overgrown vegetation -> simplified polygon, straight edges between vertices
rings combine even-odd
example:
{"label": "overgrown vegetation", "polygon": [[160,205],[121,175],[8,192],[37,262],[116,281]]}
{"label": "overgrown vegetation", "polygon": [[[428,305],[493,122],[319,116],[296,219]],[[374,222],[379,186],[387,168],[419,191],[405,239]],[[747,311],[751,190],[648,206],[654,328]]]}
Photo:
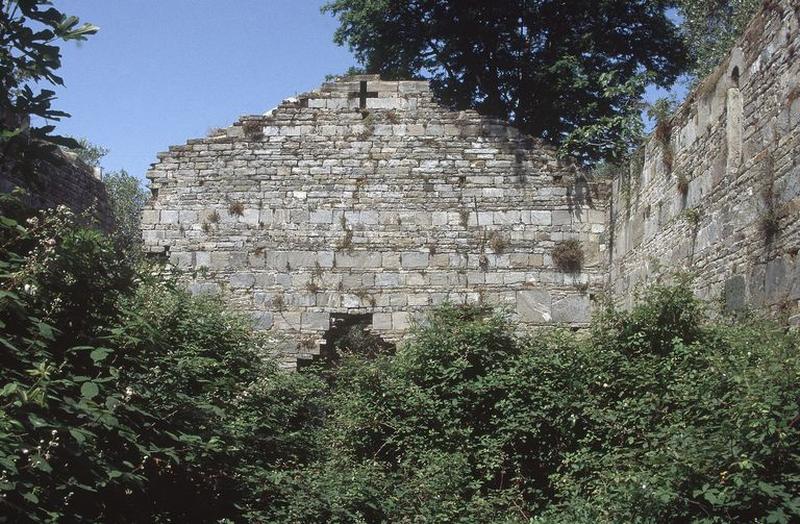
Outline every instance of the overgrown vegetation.
{"label": "overgrown vegetation", "polygon": [[[501,315],[485,307],[440,306],[395,353],[361,329],[348,330],[333,342],[339,357],[296,373],[282,373],[267,355],[273,348],[251,329],[251,320],[232,313],[219,298],[190,296],[165,268],[143,262],[138,254],[138,220],[144,196],[136,180],[122,172],[106,178],[117,222],[117,232],[108,237],[64,208],[34,214],[4,194],[0,202],[0,521],[19,522],[548,522],[788,522],[800,520],[800,339],[774,324],[753,319],[711,320],[685,284],[651,288],[630,312],[601,306],[588,333],[553,330],[525,334]],[[3,153],[32,169],[37,160],[22,148],[19,114],[59,117],[48,108],[53,95],[24,90],[28,79],[57,82],[58,49],[49,44],[56,39],[79,39],[95,30],[53,10],[39,10],[49,2],[20,0],[3,4],[1,26],[24,33],[21,40],[3,40],[3,99]],[[552,257],[563,270],[579,270],[584,256],[578,241],[561,242]],[[578,64],[561,61],[540,79],[560,78],[566,67],[581,77]],[[23,15],[43,25],[43,33],[24,32]],[[351,247],[353,232],[342,216],[343,248]],[[270,300],[276,314],[285,308],[285,297],[279,292]],[[214,210],[203,224],[204,231],[222,219]],[[692,208],[684,216],[696,228],[701,216]],[[42,129],[27,135],[43,141],[53,129]],[[657,21],[664,5],[656,2],[649,17]],[[491,248],[499,254],[507,247],[499,236]],[[298,346],[309,351],[316,342],[306,337]],[[333,2],[342,11],[359,3]],[[470,213],[461,211],[462,227]]]}
{"label": "overgrown vegetation", "polygon": [[737,38],[741,35],[755,13],[765,2],[761,0],[678,0],[678,12],[683,16],[682,35],[689,53],[689,70],[696,79],[701,79],[707,75],[716,67],[729,51]]}
{"label": "overgrown vegetation", "polygon": [[734,324],[710,322],[686,285],[653,289],[630,313],[603,308],[586,336],[557,331],[523,335],[501,316],[485,308],[439,307],[393,355],[348,339],[333,367],[311,367],[297,373],[279,373],[247,320],[230,313],[219,299],[190,296],[154,265],[134,267],[116,253],[113,242],[66,211],[49,212],[27,222],[14,221],[18,211],[10,209],[1,223],[0,342],[3,346],[0,392],[4,409],[0,413],[0,507],[11,520],[157,522],[400,522],[413,520],[451,522],[789,521],[800,517],[800,453],[795,394],[800,378],[799,339],[768,323],[745,321]]}
{"label": "overgrown vegetation", "polygon": [[[132,267],[130,257],[119,256],[114,242],[63,208],[20,222],[10,217],[19,213],[6,203],[0,226],[0,344],[2,348],[0,382],[0,513],[11,521],[214,522],[227,517],[243,519],[246,512],[234,504],[246,504],[255,490],[249,487],[249,468],[280,469],[313,451],[314,430],[304,431],[296,424],[317,424],[313,389],[323,383],[311,377],[278,373],[273,364],[262,357],[263,346],[244,319],[228,313],[220,301],[193,297],[176,287],[171,277],[152,266]],[[308,414],[295,413],[290,404],[295,403]],[[268,404],[274,407],[256,414]]]}
{"label": "overgrown vegetation", "polygon": [[573,239],[569,239],[557,242],[551,253],[552,258],[555,265],[558,269],[568,272],[574,272],[579,271],[582,267],[584,259],[584,254],[582,246],[579,240]]}
{"label": "overgrown vegetation", "polygon": [[0,168],[24,179],[34,178],[43,163],[57,164],[62,162],[57,146],[80,148],[79,142],[72,138],[53,134],[55,127],[52,123],[70,115],[52,107],[56,92],[42,86],[63,86],[63,79],[56,73],[62,64],[57,42],[80,41],[97,32],[98,28],[90,24],[81,24],[77,17],[67,16],[52,6],[52,2],[45,0],[10,0],[0,5]]}
{"label": "overgrown vegetation", "polygon": [[141,219],[142,211],[148,199],[148,193],[142,186],[141,181],[123,169],[118,171],[112,171],[104,176],[103,180],[109,199],[114,220],[114,228],[112,236],[119,253],[127,257],[137,258],[140,254],[141,236]]}

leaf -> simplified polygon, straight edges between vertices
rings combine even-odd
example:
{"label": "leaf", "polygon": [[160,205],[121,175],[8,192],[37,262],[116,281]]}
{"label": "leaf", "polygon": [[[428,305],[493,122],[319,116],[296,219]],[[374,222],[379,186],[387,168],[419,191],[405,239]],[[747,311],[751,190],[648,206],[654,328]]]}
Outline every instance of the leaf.
{"label": "leaf", "polygon": [[90,357],[93,361],[96,364],[104,360],[107,356],[113,352],[113,350],[106,348],[97,348],[90,353]]}
{"label": "leaf", "polygon": [[28,418],[34,428],[40,428],[50,426],[47,422],[35,414],[32,413],[28,415]]}
{"label": "leaf", "polygon": [[90,400],[99,394],[99,388],[96,383],[92,382],[84,382],[81,387],[81,395],[85,398]]}
{"label": "leaf", "polygon": [[48,324],[43,322],[39,322],[38,325],[39,334],[44,338],[48,340],[54,340],[54,328]]}
{"label": "leaf", "polygon": [[75,440],[78,444],[82,444],[85,442],[86,438],[84,434],[79,430],[78,429],[70,428],[69,431],[70,434]]}
{"label": "leaf", "polygon": [[15,382],[12,382],[5,385],[1,391],[0,389],[0,397],[3,396],[8,396],[15,393],[19,387],[19,383]]}
{"label": "leaf", "polygon": [[32,492],[26,492],[22,494],[23,498],[35,504],[39,504],[39,500],[37,496]]}

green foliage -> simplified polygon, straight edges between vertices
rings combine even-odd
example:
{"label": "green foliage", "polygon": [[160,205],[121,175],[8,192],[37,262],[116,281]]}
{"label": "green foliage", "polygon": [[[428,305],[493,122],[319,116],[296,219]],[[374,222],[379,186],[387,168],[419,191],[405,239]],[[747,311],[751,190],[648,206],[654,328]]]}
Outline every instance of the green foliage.
{"label": "green foliage", "polygon": [[575,128],[568,133],[561,144],[559,152],[562,156],[571,156],[586,164],[601,157],[606,163],[620,163],[627,159],[630,155],[644,140],[644,126],[641,116],[642,103],[640,99],[647,82],[647,75],[634,76],[620,84],[615,73],[604,72],[599,75],[599,83],[605,98],[615,109],[613,114],[604,115],[584,125]]}
{"label": "green foliage", "polygon": [[147,365],[125,375],[137,398],[158,417],[148,430],[159,436],[163,445],[179,443],[174,452],[175,464],[150,463],[145,470],[149,486],[137,505],[148,510],[152,517],[185,522],[215,521],[240,515],[250,499],[261,489],[259,479],[272,469],[305,460],[313,448],[320,380],[303,376],[281,374],[265,356],[262,345],[245,319],[228,313],[221,300],[207,297],[194,298],[160,278],[150,278],[125,304],[126,315],[112,338],[125,353],[134,355]]}
{"label": "green foliage", "polygon": [[[666,12],[673,2],[644,0],[570,1],[542,0],[530,1],[454,2],[435,0],[420,2],[393,2],[386,0],[329,0],[323,9],[338,17],[340,24],[333,38],[337,44],[348,45],[368,73],[379,73],[388,78],[427,77],[441,102],[458,109],[474,108],[483,113],[510,120],[523,131],[559,145],[579,128],[593,127],[572,137],[571,142],[581,141],[601,142],[599,149],[569,148],[592,159],[613,159],[636,131],[625,126],[632,112],[627,102],[632,93],[636,99],[643,93],[643,84],[634,80],[645,70],[656,84],[668,87],[685,68],[685,50],[678,29]],[[610,71],[616,72],[613,79],[604,77]]]}
{"label": "green foliage", "polygon": [[732,325],[707,322],[703,309],[685,284],[672,288],[653,288],[631,312],[602,310],[587,337],[558,331],[519,338],[502,318],[481,309],[444,307],[435,312],[394,357],[345,360],[333,375],[330,411],[323,434],[326,458],[280,476],[276,497],[269,500],[269,522],[667,522],[791,521],[800,517],[798,494],[800,478],[800,433],[790,424],[800,409],[794,399],[800,374],[800,341],[773,325],[751,322]]}
{"label": "green foliage", "polygon": [[[170,522],[788,522],[800,519],[800,417],[796,394],[800,378],[800,339],[772,324],[757,320],[711,321],[686,284],[651,288],[630,312],[601,306],[588,333],[553,330],[523,334],[502,316],[486,308],[445,306],[435,309],[395,354],[361,348],[345,352],[335,366],[311,367],[295,373],[281,373],[268,356],[268,342],[252,331],[249,320],[230,313],[220,298],[192,297],[158,267],[141,265],[135,273],[107,237],[83,226],[63,208],[24,222],[0,219],[0,512],[11,521]],[[369,339],[344,337],[343,346],[369,345]]]}
{"label": "green foliage", "polygon": [[[104,520],[125,506],[125,493],[138,487],[143,479],[135,465],[141,456],[157,451],[139,436],[142,421],[148,418],[147,414],[127,402],[119,380],[120,356],[108,345],[99,327],[115,317],[114,297],[131,286],[130,273],[116,263],[109,242],[93,231],[76,227],[73,218],[64,210],[47,214],[25,226],[5,216],[0,221],[3,243],[0,265],[0,380],[0,512],[14,520],[55,521],[66,515],[80,515],[87,520]],[[14,251],[31,250],[24,259]]]}
{"label": "green foliage", "polygon": [[204,522],[227,518],[243,519],[252,501],[260,501],[260,475],[306,460],[315,450],[314,428],[319,426],[322,381],[314,376],[279,374],[245,320],[229,313],[219,301],[189,296],[157,268],[145,266],[135,276],[127,258],[119,256],[112,241],[95,230],[84,227],[64,208],[20,223],[6,216],[0,222],[0,346],[0,500],[0,513],[12,520],[143,522],[176,521]]}
{"label": "green foliage", "polygon": [[81,41],[98,31],[97,27],[90,24],[80,24],[78,18],[65,15],[52,6],[52,2],[47,0],[11,0],[0,6],[0,154],[8,168],[24,176],[31,176],[38,161],[57,162],[56,145],[72,148],[80,147],[74,139],[52,134],[55,127],[49,123],[39,127],[31,127],[31,116],[47,121],[58,121],[69,114],[53,109],[51,105],[55,98],[55,91],[48,89],[39,89],[39,84],[63,85],[63,79],[55,73],[61,66],[60,50],[56,42]]}
{"label": "green foliage", "polygon": [[108,148],[95,144],[84,138],[78,138],[77,140],[79,147],[72,150],[79,159],[91,167],[100,167],[100,162],[110,151]]}
{"label": "green foliage", "polygon": [[119,250],[126,254],[126,256],[136,259],[140,253],[141,241],[141,215],[148,198],[148,193],[137,178],[128,174],[124,169],[106,174],[103,179],[109,198],[114,219],[114,229],[113,236]]}
{"label": "green foliage", "polygon": [[763,2],[762,0],[679,0],[677,3],[679,12],[683,18],[682,27],[683,38],[689,51],[691,71],[696,79],[701,79],[708,75],[722,60],[742,33],[751,19]]}

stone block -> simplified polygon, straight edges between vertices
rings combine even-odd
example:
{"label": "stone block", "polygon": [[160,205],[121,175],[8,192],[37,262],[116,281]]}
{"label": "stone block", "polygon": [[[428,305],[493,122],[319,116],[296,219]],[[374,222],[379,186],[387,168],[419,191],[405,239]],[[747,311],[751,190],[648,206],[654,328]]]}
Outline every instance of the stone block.
{"label": "stone block", "polygon": [[407,331],[410,327],[410,318],[408,312],[392,312],[392,326],[393,330],[398,331]]}
{"label": "stone block", "polygon": [[179,224],[179,210],[162,210],[160,213],[160,222],[164,224]]}
{"label": "stone block", "polygon": [[789,295],[791,283],[786,278],[787,273],[785,261],[781,258],[775,258],[767,263],[766,271],[765,290],[768,303],[775,304],[781,301]]}
{"label": "stone block", "polygon": [[360,296],[354,294],[346,293],[342,295],[342,306],[346,308],[351,309],[360,308],[362,305],[362,300]]}
{"label": "stone block", "polygon": [[591,303],[588,296],[581,294],[574,294],[553,300],[552,305],[552,321],[559,323],[589,323],[591,316]]}
{"label": "stone block", "polygon": [[235,273],[229,277],[229,281],[231,289],[248,289],[253,287],[255,283],[255,275],[252,273]]}
{"label": "stone block", "polygon": [[142,212],[142,224],[146,225],[155,224],[159,223],[159,211],[152,209],[147,209]]}
{"label": "stone block", "polygon": [[407,252],[401,254],[401,266],[407,269],[424,268],[428,266],[429,260],[429,254],[417,252]]}
{"label": "stone block", "polygon": [[739,312],[745,309],[747,300],[746,293],[746,282],[744,276],[740,275],[735,275],[725,281],[723,292],[723,297],[724,309],[726,313],[734,313]]}
{"label": "stone block", "polygon": [[244,209],[242,215],[240,218],[241,222],[251,225],[258,225],[260,218],[260,211],[257,209]]}
{"label": "stone block", "polygon": [[375,286],[382,288],[386,288],[399,287],[401,282],[401,276],[397,273],[391,273],[383,272],[375,275]]}
{"label": "stone block", "polygon": [[381,267],[381,253],[375,252],[336,252],[334,256],[335,258],[335,267],[340,268],[354,268],[358,269],[375,268]]}
{"label": "stone block", "polygon": [[553,210],[552,213],[552,226],[567,225],[572,225],[572,215],[569,211],[563,210]]}
{"label": "stone block", "polygon": [[197,268],[206,267],[206,268],[210,266],[210,253],[206,251],[198,251],[194,253],[194,266]]}
{"label": "stone block", "polygon": [[302,268],[307,269],[313,269],[318,261],[317,254],[316,252],[308,251],[293,251],[288,253],[288,264],[293,270]]}
{"label": "stone block", "polygon": [[215,251],[210,253],[210,259],[208,267],[214,270],[221,270],[229,268],[230,262],[230,253],[222,251]]}
{"label": "stone block", "polygon": [[334,267],[334,253],[331,251],[321,251],[316,253],[316,261],[321,268],[330,268]]}
{"label": "stone block", "polygon": [[302,313],[301,319],[302,325],[304,329],[321,330],[328,330],[330,327],[330,314],[327,312],[307,312]]}
{"label": "stone block", "polygon": [[195,282],[189,285],[189,289],[190,293],[194,295],[214,295],[219,294],[220,288],[218,284],[214,282]]}
{"label": "stone block", "polygon": [[273,312],[257,312],[253,314],[253,328],[256,330],[267,330],[273,327],[274,321]]}
{"label": "stone block", "polygon": [[539,211],[535,210],[530,212],[530,224],[537,225],[548,226],[552,224],[552,211]]}
{"label": "stone block", "polygon": [[552,321],[551,306],[552,308],[552,300],[550,292],[544,289],[531,289],[518,291],[516,295],[516,301],[517,311],[522,321],[532,323],[544,323]]}
{"label": "stone block", "polygon": [[374,313],[372,316],[372,329],[379,331],[390,331],[392,328],[392,317],[391,313]]}
{"label": "stone block", "polygon": [[193,267],[193,258],[192,253],[182,252],[171,252],[170,255],[170,263],[176,267],[184,269]]}

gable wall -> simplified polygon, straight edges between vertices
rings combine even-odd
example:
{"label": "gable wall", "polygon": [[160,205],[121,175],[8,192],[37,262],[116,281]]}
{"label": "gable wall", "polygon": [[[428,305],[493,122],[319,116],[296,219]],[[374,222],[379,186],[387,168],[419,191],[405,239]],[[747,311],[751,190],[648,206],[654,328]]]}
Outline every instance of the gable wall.
{"label": "gable wall", "polygon": [[[592,294],[603,286],[605,198],[570,166],[559,163],[551,149],[499,121],[483,118],[473,111],[451,112],[434,102],[426,82],[381,80],[376,76],[362,76],[326,83],[320,90],[289,99],[265,116],[246,117],[212,137],[189,141],[162,154],[148,175],[156,197],[144,214],[144,240],[149,251],[163,254],[187,273],[188,286],[197,293],[222,293],[233,305],[252,314],[258,327],[285,335],[287,359],[315,354],[334,313],[372,313],[373,331],[390,340],[402,335],[416,313],[440,302],[504,305],[523,322],[534,326],[556,322],[579,326],[589,321]],[[557,240],[580,238],[586,255],[585,271],[568,274],[555,268],[550,254]],[[363,79],[376,95],[362,112],[355,96]]]}

